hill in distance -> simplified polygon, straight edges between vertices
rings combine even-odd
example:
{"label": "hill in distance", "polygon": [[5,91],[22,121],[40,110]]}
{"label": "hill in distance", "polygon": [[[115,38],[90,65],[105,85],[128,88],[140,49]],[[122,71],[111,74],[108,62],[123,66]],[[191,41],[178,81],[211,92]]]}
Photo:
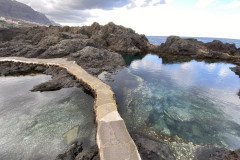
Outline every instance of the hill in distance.
{"label": "hill in distance", "polygon": [[57,25],[56,23],[51,20],[50,20],[43,14],[32,9],[32,8],[25,4],[18,2],[14,0],[0,0],[0,16],[10,17],[13,18],[20,19],[32,22],[34,22],[46,25]]}

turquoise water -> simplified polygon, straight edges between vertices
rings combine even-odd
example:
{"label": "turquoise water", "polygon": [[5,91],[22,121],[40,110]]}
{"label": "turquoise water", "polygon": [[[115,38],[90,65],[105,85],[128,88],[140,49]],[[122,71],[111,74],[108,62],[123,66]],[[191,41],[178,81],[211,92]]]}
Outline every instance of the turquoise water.
{"label": "turquoise water", "polygon": [[48,160],[55,159],[58,154],[63,153],[68,145],[74,140],[79,139],[84,142],[84,147],[95,145],[95,135],[94,114],[92,110],[94,98],[86,94],[79,88],[74,88],[62,89],[58,91],[44,92],[31,92],[29,91],[33,86],[51,79],[51,76],[41,75],[37,75],[35,76],[5,77],[0,77],[0,149],[0,159],[8,160],[33,159],[44,159]]}
{"label": "turquoise water", "polygon": [[[107,82],[113,89],[116,94],[120,114],[126,122],[128,129],[132,132],[137,132],[146,135],[153,132],[159,135],[177,136],[188,142],[192,142],[201,145],[212,144],[217,146],[226,147],[230,149],[236,149],[240,148],[240,100],[237,94],[240,88],[240,78],[228,68],[235,66],[231,64],[218,62],[213,63],[209,63],[202,61],[191,60],[189,61],[174,57],[169,57],[161,58],[156,55],[149,54],[142,58],[138,57],[124,56],[125,60],[128,60],[129,65],[115,73],[112,77],[113,81]],[[105,79],[101,74],[100,78]]]}

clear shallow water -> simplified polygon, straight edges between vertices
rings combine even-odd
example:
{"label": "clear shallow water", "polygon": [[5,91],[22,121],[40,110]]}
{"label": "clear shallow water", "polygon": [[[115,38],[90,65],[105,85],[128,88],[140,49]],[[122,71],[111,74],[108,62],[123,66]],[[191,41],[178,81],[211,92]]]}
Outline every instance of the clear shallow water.
{"label": "clear shallow water", "polygon": [[[240,46],[240,39],[233,39],[217,38],[201,37],[181,37],[184,38],[194,38],[205,43],[210,42],[212,42],[214,40],[219,40],[223,42],[224,43],[231,43],[229,44],[235,43],[236,47],[239,48]],[[153,44],[160,45],[158,44],[164,43],[166,42],[167,36],[149,36],[147,37],[150,43]]]}
{"label": "clear shallow water", "polygon": [[5,77],[0,77],[0,147],[0,159],[16,160],[21,159],[43,159],[45,160],[54,159],[58,154],[63,152],[71,141],[75,139],[80,139],[84,141],[84,147],[88,147],[95,144],[95,134],[94,115],[92,109],[94,99],[90,96],[86,94],[79,88],[70,88],[52,92],[31,92],[29,91],[33,86],[49,80],[51,76],[41,75],[35,76]]}
{"label": "clear shallow water", "polygon": [[[128,129],[132,132],[136,132],[147,135],[151,132],[161,135],[162,134],[170,136],[176,135],[186,141],[201,145],[211,144],[232,149],[240,148],[240,100],[237,94],[240,88],[240,80],[237,75],[228,68],[235,65],[224,63],[214,63],[198,62],[194,60],[187,62],[173,62],[177,58],[172,59],[171,57],[165,58],[160,58],[155,55],[148,54],[141,59],[135,56],[136,60],[130,61],[131,57],[124,57],[130,62],[128,67],[121,69],[111,77],[115,81],[107,82],[113,89],[116,94],[119,109],[121,116],[125,119]],[[101,74],[100,78],[105,79]]]}

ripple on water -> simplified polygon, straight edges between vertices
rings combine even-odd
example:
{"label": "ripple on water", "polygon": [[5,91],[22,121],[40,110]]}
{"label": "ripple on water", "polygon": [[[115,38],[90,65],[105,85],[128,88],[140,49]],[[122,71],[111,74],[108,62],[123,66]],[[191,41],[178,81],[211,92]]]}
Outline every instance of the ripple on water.
{"label": "ripple on water", "polygon": [[[211,144],[232,149],[236,149],[240,148],[240,102],[239,98],[236,94],[240,88],[240,79],[228,68],[235,66],[231,64],[214,62],[215,63],[200,62],[193,60],[189,60],[185,61],[174,58],[173,61],[170,57],[160,58],[155,55],[148,54],[142,59],[133,60],[128,67],[120,70],[111,77],[115,80],[112,82],[106,82],[113,88],[116,95],[120,113],[126,122],[128,128],[133,131],[142,133],[148,135],[141,128],[148,128],[148,132],[153,131],[159,134],[165,134],[171,136],[175,135],[187,141],[200,145]],[[135,83],[135,88],[130,85]],[[137,79],[143,79],[139,82]]]}
{"label": "ripple on water", "polygon": [[0,77],[0,126],[1,130],[0,131],[0,159],[54,159],[57,155],[65,150],[67,145],[76,138],[82,139],[84,142],[84,147],[88,147],[95,144],[95,134],[94,115],[92,111],[93,101],[94,101],[92,97],[84,93],[81,89],[77,88],[62,89],[58,91],[50,92],[30,92],[29,90],[35,85],[50,79],[50,76],[42,75],[38,75],[36,76],[4,77]]}

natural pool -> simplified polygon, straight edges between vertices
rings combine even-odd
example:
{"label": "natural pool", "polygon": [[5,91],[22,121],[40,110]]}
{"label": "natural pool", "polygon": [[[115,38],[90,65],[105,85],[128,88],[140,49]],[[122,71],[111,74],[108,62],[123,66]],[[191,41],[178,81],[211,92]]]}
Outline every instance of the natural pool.
{"label": "natural pool", "polygon": [[63,153],[66,148],[71,141],[77,139],[83,141],[83,147],[89,147],[95,145],[95,135],[94,114],[92,109],[94,100],[91,96],[83,92],[82,89],[74,88],[62,89],[58,91],[44,92],[31,92],[29,91],[33,86],[51,79],[51,76],[41,75],[36,75],[32,76],[6,77],[0,77],[0,149],[0,159],[42,159],[46,160],[55,159],[58,154]]}
{"label": "natural pool", "polygon": [[240,148],[240,100],[237,94],[240,88],[240,80],[238,76],[228,68],[235,65],[219,62],[210,62],[191,60],[185,60],[178,57],[170,57],[160,58],[156,55],[149,54],[143,57],[135,56],[123,56],[129,66],[119,70],[115,74],[111,75],[112,80],[107,80],[105,75],[98,76],[111,86],[116,94],[119,111],[125,122],[130,132],[135,132],[155,138],[164,135],[169,137],[176,136],[186,142],[192,142],[201,146],[209,144],[230,149],[236,149]]}

